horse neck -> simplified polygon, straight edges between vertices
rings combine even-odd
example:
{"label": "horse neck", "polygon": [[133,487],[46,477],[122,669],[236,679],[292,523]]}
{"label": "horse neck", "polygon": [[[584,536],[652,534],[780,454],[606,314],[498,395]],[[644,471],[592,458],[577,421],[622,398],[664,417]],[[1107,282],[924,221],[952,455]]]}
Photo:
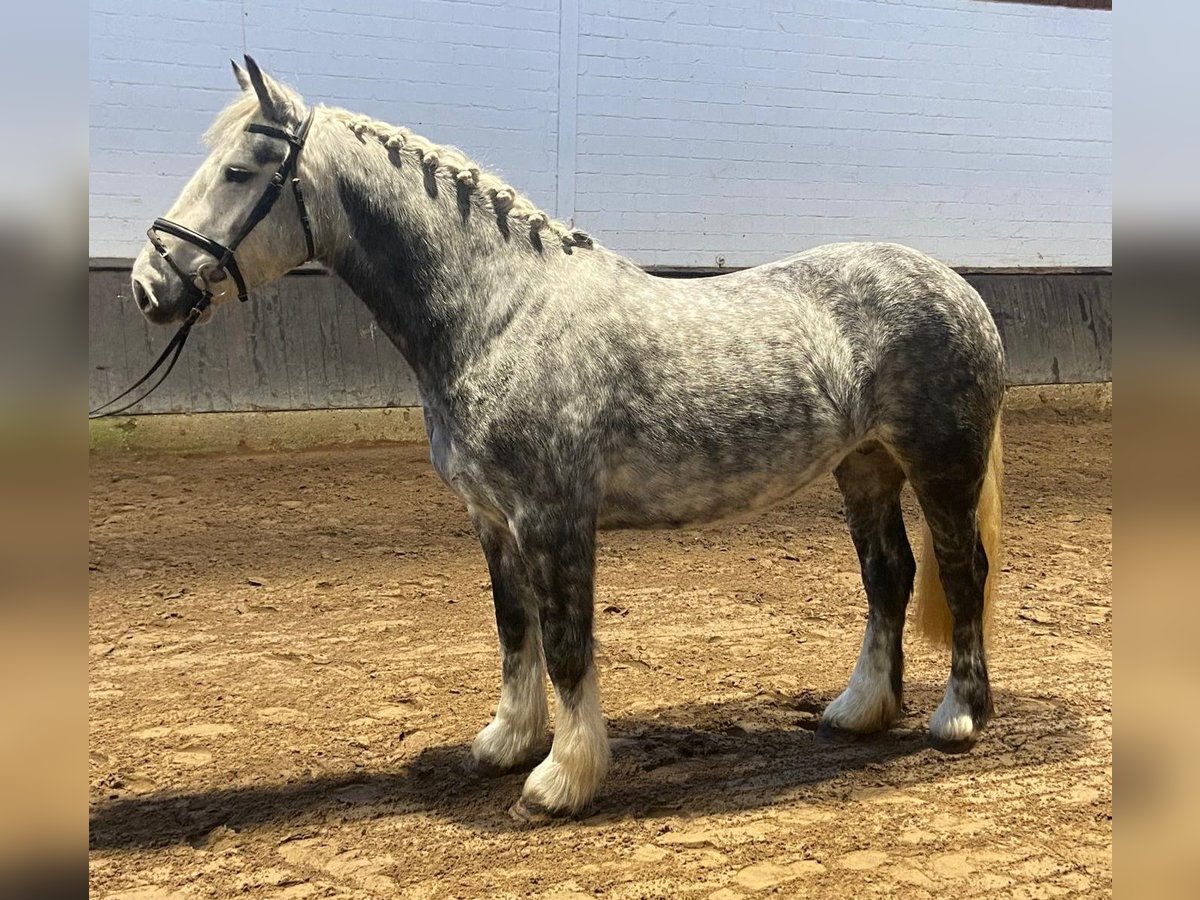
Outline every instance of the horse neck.
{"label": "horse neck", "polygon": [[492,213],[472,204],[464,204],[449,179],[435,178],[436,193],[431,192],[429,176],[408,156],[399,164],[376,139],[356,136],[345,124],[327,113],[309,162],[315,171],[310,175],[321,198],[316,227],[319,257],[366,303],[382,329],[403,354],[417,376],[426,397],[441,395],[456,376],[503,327],[524,295],[516,286],[529,281],[528,268],[540,261],[514,232],[507,242]]}

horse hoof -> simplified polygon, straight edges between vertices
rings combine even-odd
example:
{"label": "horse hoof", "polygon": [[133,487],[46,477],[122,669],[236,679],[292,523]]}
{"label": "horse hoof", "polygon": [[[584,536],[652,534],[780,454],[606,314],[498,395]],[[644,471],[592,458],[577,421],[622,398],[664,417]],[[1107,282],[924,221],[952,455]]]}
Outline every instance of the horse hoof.
{"label": "horse hoof", "polygon": [[527,825],[544,825],[552,822],[558,817],[546,807],[537,802],[521,798],[510,807],[508,811],[510,817],[520,823]]}
{"label": "horse hoof", "polygon": [[476,758],[472,753],[468,753],[461,763],[462,768],[466,774],[481,778],[496,778],[513,774],[527,772],[533,769],[542,757],[536,750],[523,758],[507,766]]}
{"label": "horse hoof", "polygon": [[823,718],[816,728],[816,738],[823,742],[841,744],[859,743],[879,735],[879,731],[863,732],[857,732],[832,724]]}
{"label": "horse hoof", "polygon": [[468,754],[461,764],[465,773],[473,777],[488,779],[501,777],[513,771],[515,767],[504,767],[488,761],[478,759],[472,755]]}
{"label": "horse hoof", "polygon": [[967,752],[974,747],[978,740],[978,731],[969,737],[958,739],[950,739],[940,738],[931,733],[929,737],[929,744],[933,749],[946,754],[959,754]]}
{"label": "horse hoof", "polygon": [[832,724],[822,718],[817,727],[815,733],[817,739],[824,742],[835,743],[846,743],[852,740],[854,736],[853,733]]}

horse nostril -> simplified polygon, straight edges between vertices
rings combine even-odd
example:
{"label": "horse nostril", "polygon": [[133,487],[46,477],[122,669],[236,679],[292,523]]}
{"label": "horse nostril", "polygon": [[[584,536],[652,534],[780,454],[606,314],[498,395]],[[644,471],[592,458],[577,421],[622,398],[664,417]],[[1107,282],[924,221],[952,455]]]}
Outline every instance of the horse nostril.
{"label": "horse nostril", "polygon": [[141,310],[145,312],[152,308],[157,308],[157,302],[150,293],[140,281],[135,280],[133,283],[133,291],[135,300]]}

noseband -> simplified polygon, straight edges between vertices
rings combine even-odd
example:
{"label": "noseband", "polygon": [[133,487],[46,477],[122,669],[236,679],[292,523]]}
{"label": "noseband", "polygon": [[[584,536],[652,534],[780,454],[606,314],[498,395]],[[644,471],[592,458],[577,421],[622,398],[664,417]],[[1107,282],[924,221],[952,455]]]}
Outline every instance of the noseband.
{"label": "noseband", "polygon": [[[211,304],[212,290],[203,265],[186,274],[172,257],[159,232],[165,233],[195,246],[213,258],[216,264],[209,272],[226,272],[234,279],[240,302],[248,300],[247,288],[235,256],[236,250],[249,233],[269,214],[290,179],[306,241],[306,262],[315,257],[315,244],[299,178],[295,173],[299,155],[304,145],[315,113],[311,109],[296,133],[279,128],[255,123],[248,125],[245,131],[287,141],[289,147],[285,158],[241,227],[227,245],[201,233],[164,218],[157,218],[147,232],[150,243],[183,283],[192,302],[184,322],[149,371],[129,388],[106,403],[89,412],[89,420],[120,414],[143,400],[163,382],[173,368],[185,344],[191,329],[201,314]],[[152,377],[165,363],[166,368],[154,383],[134,400],[116,409],[106,409],[134,391]]]}

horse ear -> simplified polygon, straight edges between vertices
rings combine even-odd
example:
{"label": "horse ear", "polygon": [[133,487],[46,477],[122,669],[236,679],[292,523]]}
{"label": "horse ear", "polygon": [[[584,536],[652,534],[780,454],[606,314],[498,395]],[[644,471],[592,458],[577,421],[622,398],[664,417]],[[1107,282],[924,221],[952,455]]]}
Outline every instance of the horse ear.
{"label": "horse ear", "polygon": [[264,114],[271,120],[281,123],[290,121],[293,111],[293,105],[285,89],[261,69],[252,57],[245,55],[245,60],[250,82],[258,98]]}
{"label": "horse ear", "polygon": [[253,88],[248,74],[237,62],[231,59],[230,62],[236,79],[239,85],[244,92],[248,92]]}

